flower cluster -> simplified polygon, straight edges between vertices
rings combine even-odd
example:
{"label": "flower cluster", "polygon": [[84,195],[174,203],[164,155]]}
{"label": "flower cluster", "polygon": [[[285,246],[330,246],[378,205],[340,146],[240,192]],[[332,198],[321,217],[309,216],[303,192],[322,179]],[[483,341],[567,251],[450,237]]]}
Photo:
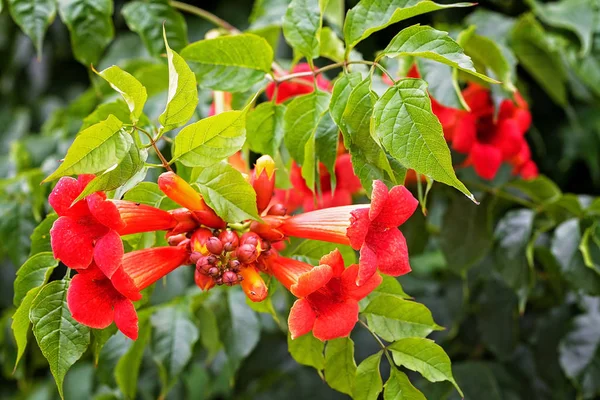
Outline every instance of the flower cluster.
{"label": "flower cluster", "polygon": [[[181,265],[195,264],[195,283],[204,291],[219,285],[233,286],[239,284],[249,299],[256,302],[266,299],[269,289],[262,276],[269,275],[280,281],[298,299],[291,311],[289,319],[290,330],[294,338],[312,330],[317,338],[325,340],[348,335],[358,319],[358,302],[382,282],[379,273],[397,276],[410,272],[406,242],[398,227],[410,217],[417,207],[417,201],[403,185],[389,189],[380,181],[374,181],[371,204],[338,206],[289,215],[295,206],[275,195],[275,162],[268,156],[261,156],[247,178],[256,193],[256,204],[262,220],[228,224],[215,213],[193,187],[172,171],[164,173],[158,178],[158,187],[182,208],[168,211],[129,201],[107,199],[105,193],[97,192],[75,202],[93,177],[61,178],[50,196],[50,203],[60,216],[51,230],[51,242],[55,257],[77,272],[70,284],[67,301],[74,319],[93,328],[105,328],[113,322],[126,335],[135,339],[138,331],[137,316],[133,302],[141,299],[141,291]],[[337,250],[321,259],[320,265],[314,266],[282,256],[278,253],[290,236],[349,245],[360,252],[359,263],[346,268]],[[164,230],[170,246],[125,252],[120,235]]]}

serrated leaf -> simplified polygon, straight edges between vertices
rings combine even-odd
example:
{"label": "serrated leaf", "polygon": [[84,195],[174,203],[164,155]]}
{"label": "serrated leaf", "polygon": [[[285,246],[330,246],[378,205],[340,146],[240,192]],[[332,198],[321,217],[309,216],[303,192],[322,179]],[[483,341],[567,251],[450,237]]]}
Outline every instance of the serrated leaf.
{"label": "serrated leaf", "polygon": [[332,187],[335,188],[335,181],[336,177],[335,172],[335,165],[338,153],[339,135],[339,129],[332,119],[329,114],[325,113],[322,117],[315,132],[315,150],[316,158],[328,169],[332,182]]}
{"label": "serrated leaf", "polygon": [[14,282],[14,292],[13,305],[18,306],[29,291],[34,288],[44,285],[48,280],[52,272],[58,265],[58,260],[54,259],[52,252],[42,252],[36,254],[31,257],[21,266],[17,272],[15,281]]}
{"label": "serrated leaf", "polygon": [[290,253],[291,255],[309,264],[318,265],[320,261],[321,257],[337,249],[339,250],[346,265],[350,265],[356,263],[356,255],[354,250],[350,246],[314,240],[304,240],[295,248]]}
{"label": "serrated leaf", "polygon": [[566,84],[566,75],[561,56],[558,52],[549,42],[548,37],[544,29],[535,19],[532,14],[523,14],[516,23],[512,31],[510,38],[510,42],[511,48],[519,60],[521,66],[526,69],[553,100],[559,105],[566,105],[567,101]]}
{"label": "serrated leaf", "polygon": [[248,219],[259,219],[258,212],[256,206],[256,194],[252,187],[246,180],[239,171],[226,162],[223,162],[202,170],[197,178],[196,183],[202,196],[209,207],[213,209],[217,214],[226,221],[231,223],[238,222]]}
{"label": "serrated leaf", "polygon": [[28,333],[31,322],[29,317],[31,306],[35,298],[43,287],[35,287],[27,292],[18,306],[12,317],[13,322],[12,322],[11,326],[17,346],[17,354],[15,362],[15,370],[26,349],[28,341]]}
{"label": "serrated leaf", "polygon": [[100,104],[88,115],[83,119],[83,123],[80,129],[82,131],[99,122],[106,120],[111,115],[122,121],[131,121],[131,115],[127,103],[121,99],[115,99],[114,101]]}
{"label": "serrated leaf", "polygon": [[161,133],[168,131],[186,124],[193,115],[198,103],[198,93],[195,75],[181,56],[171,49],[167,41],[167,36],[165,28],[163,26],[163,32],[167,54],[169,73],[169,87],[167,95],[167,104],[165,110],[159,117],[159,122],[162,124]]}
{"label": "serrated leaf", "polygon": [[349,338],[340,338],[328,341],[325,350],[325,364],[324,373],[327,384],[332,388],[340,392],[347,394],[351,396],[355,379],[357,368],[354,358],[354,342]]}
{"label": "serrated leaf", "polygon": [[388,152],[404,166],[438,181],[454,187],[474,201],[474,197],[464,185],[456,176],[452,164],[449,148],[444,138],[441,124],[431,110],[431,105],[425,82],[419,79],[403,79],[387,90],[381,98],[375,103],[372,123],[373,131]]}
{"label": "serrated leaf", "polygon": [[160,374],[163,385],[163,393],[174,383],[174,381],[181,373],[191,358],[193,347],[199,337],[199,331],[195,324],[191,319],[188,311],[181,306],[169,306],[159,310],[151,316],[152,332],[151,346],[153,357],[160,367]]}
{"label": "serrated leaf", "polygon": [[393,367],[392,367],[388,381],[385,383],[384,387],[383,396],[384,400],[426,400],[425,396],[416,388],[412,384],[406,374]]}
{"label": "serrated leaf", "polygon": [[322,116],[327,110],[329,104],[330,96],[328,93],[319,90],[312,93],[294,98],[288,105],[284,115],[284,143],[293,159],[300,163],[304,162],[305,145],[314,132]]}
{"label": "serrated leaf", "polygon": [[477,72],[470,57],[466,55],[460,45],[453,40],[446,32],[440,31],[428,26],[413,25],[400,31],[380,54],[378,58],[385,56],[390,57],[410,56],[427,58],[461,70],[477,77],[487,82],[494,83],[498,83],[497,81]]}
{"label": "serrated leaf", "polygon": [[193,67],[200,86],[217,90],[234,92],[247,90],[260,81],[271,71],[271,66],[274,57],[273,50],[265,39],[256,35],[247,33],[238,35],[226,36],[195,42],[189,45],[181,51],[181,55],[185,60],[195,63]]}
{"label": "serrated leaf", "polygon": [[321,0],[292,0],[284,16],[283,23],[283,32],[286,40],[294,50],[299,52],[308,59],[311,64],[313,58],[319,57],[321,31],[323,15],[322,16]]}
{"label": "serrated leaf", "polygon": [[432,1],[426,0],[392,0],[383,2],[379,0],[361,0],[358,4],[348,11],[344,27],[344,37],[349,50],[359,42],[377,31],[381,30],[390,25],[421,14],[443,9],[457,7],[468,7],[474,5],[470,3],[438,4]]}
{"label": "serrated leaf", "polygon": [[184,17],[165,0],[150,0],[148,1],[135,1],[127,3],[122,9],[122,13],[129,29],[139,34],[150,54],[157,57],[165,52],[163,37],[160,27],[164,26],[167,33],[167,39],[172,49],[179,51],[187,45],[187,26]]}
{"label": "serrated leaf", "polygon": [[383,389],[381,376],[379,368],[383,351],[380,351],[368,357],[359,364],[356,371],[356,375],[354,383],[352,396],[353,400],[376,400]]}
{"label": "serrated leaf", "polygon": [[140,325],[139,334],[138,339],[134,342],[123,356],[118,361],[114,371],[116,383],[125,396],[130,399],[135,399],[137,390],[139,373],[142,360],[146,346],[150,337],[151,331],[150,325],[147,318]]}
{"label": "serrated leaf", "polygon": [[242,148],[245,140],[246,130],[246,111],[228,111],[201,120],[184,127],[175,138],[172,162],[176,160],[187,166],[194,167],[207,167],[213,165],[230,156]]}
{"label": "serrated leaf", "polygon": [[97,74],[107,81],[113,89],[121,95],[127,104],[130,111],[130,119],[133,124],[137,123],[143,111],[144,106],[148,96],[147,95],[146,89],[137,79],[127,72],[114,65],[97,73]]}
{"label": "serrated leaf", "polygon": [[8,8],[13,20],[33,42],[38,54],[38,58],[41,57],[42,46],[44,37],[47,29],[54,19],[56,14],[56,0],[7,0]]}
{"label": "serrated leaf", "polygon": [[251,150],[257,153],[270,155],[274,158],[277,153],[283,139],[283,117],[286,109],[286,105],[277,105],[271,102],[265,102],[260,104],[253,110],[249,112],[246,118],[246,129],[247,143]]}
{"label": "serrated leaf", "polygon": [[355,87],[363,81],[361,73],[357,72],[353,72],[348,74],[344,74],[334,82],[330,103],[329,111],[333,119],[343,132],[344,134],[345,127],[342,121],[342,117],[347,105],[350,94]]}
{"label": "serrated leaf", "polygon": [[431,382],[449,381],[453,384],[461,396],[464,395],[456,383],[452,374],[451,364],[448,356],[441,347],[431,340],[422,338],[405,338],[399,340],[387,347],[392,351],[394,362],[411,370],[419,373],[425,378]]}
{"label": "serrated leaf", "polygon": [[[345,48],[344,43],[331,28],[327,27],[323,27],[321,31],[320,42],[320,51],[319,56],[327,58],[335,62],[343,62],[344,60]],[[335,2],[330,0],[329,4],[333,4]]]}
{"label": "serrated leaf", "polygon": [[45,178],[43,182],[47,182],[67,175],[94,174],[104,171],[118,164],[127,154],[133,142],[133,140],[130,135],[122,130],[123,123],[115,117],[111,115],[104,121],[98,123],[80,132],[69,149],[63,162],[51,175]]}
{"label": "serrated leaf", "polygon": [[70,368],[85,352],[90,342],[90,329],[74,320],[69,311],[66,300],[69,281],[62,280],[53,282],[43,287],[33,301],[30,311],[30,319],[33,324],[33,331],[43,356],[48,360],[51,372],[54,377],[59,393],[63,397],[62,385],[65,375]]}
{"label": "serrated leaf", "polygon": [[293,359],[300,364],[312,367],[321,372],[325,366],[325,360],[324,353],[325,343],[315,338],[311,333],[309,333],[292,340],[289,334],[287,340],[288,346],[288,350]]}
{"label": "serrated leaf", "polygon": [[367,315],[368,324],[371,329],[386,341],[391,342],[408,337],[425,337],[435,330],[442,330],[444,329],[435,323],[429,309],[422,304],[407,300],[391,295],[381,294],[371,300],[362,313]]}
{"label": "serrated leaf", "polygon": [[112,20],[113,8],[113,0],[59,0],[58,3],[60,16],[69,29],[71,38],[71,45],[75,58],[84,65],[87,66],[98,62],[105,49],[114,37],[114,28]]}
{"label": "serrated leaf", "polygon": [[58,215],[54,213],[47,215],[45,219],[36,227],[31,235],[31,247],[29,255],[30,257],[36,254],[43,252],[51,252],[52,250],[50,239],[50,230],[55,221],[58,219]]}
{"label": "serrated leaf", "polygon": [[131,145],[128,152],[117,165],[98,175],[89,183],[75,201],[82,199],[88,195],[100,191],[108,191],[117,189],[126,183],[142,169],[149,153],[145,149],[139,150],[135,143]]}

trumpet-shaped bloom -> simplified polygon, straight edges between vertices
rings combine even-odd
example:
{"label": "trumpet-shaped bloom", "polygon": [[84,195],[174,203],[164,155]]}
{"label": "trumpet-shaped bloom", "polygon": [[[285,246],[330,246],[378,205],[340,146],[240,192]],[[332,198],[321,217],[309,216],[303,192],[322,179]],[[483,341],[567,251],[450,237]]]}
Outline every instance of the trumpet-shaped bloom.
{"label": "trumpet-shaped bloom", "polygon": [[186,262],[190,254],[187,248],[182,246],[146,249],[128,253],[123,256],[121,264],[110,279],[93,262],[88,268],[80,270],[78,274],[74,276],[68,289],[67,300],[68,306],[74,319],[87,326],[98,329],[106,328],[114,321],[118,329],[127,336],[135,340],[138,333],[138,321],[134,306],[132,302],[141,299],[140,291],[149,286],[179,266]]}
{"label": "trumpet-shaped bloom", "polygon": [[312,331],[314,336],[323,341],[348,336],[358,320],[359,305],[358,301],[365,297],[381,283],[382,279],[379,274],[374,274],[359,287],[355,284],[359,268],[356,264],[345,269],[341,255],[337,249],[321,258],[319,266],[315,267],[302,262],[282,257],[277,257],[269,261],[269,272],[293,293],[298,299],[291,308],[288,323],[292,339],[296,338]]}
{"label": "trumpet-shaped bloom", "polygon": [[[276,83],[270,83],[266,89],[266,95],[270,101],[276,93],[276,103],[282,103],[291,97],[311,93],[314,91],[313,78],[312,76],[304,76],[296,79],[306,81],[307,84],[300,83],[295,81],[287,81],[283,82],[276,88]],[[331,91],[331,83],[326,78],[319,74],[316,79],[317,86],[321,89],[327,91]],[[306,63],[299,63],[292,69],[291,73],[311,72],[310,66]]]}
{"label": "trumpet-shaped bloom", "polygon": [[349,244],[356,250],[360,250],[359,272],[357,278],[357,284],[362,285],[378,270],[383,273],[394,276],[398,276],[410,272],[407,244],[403,235],[397,228],[405,222],[414,212],[419,203],[404,186],[395,186],[389,191],[383,182],[374,180],[371,205],[359,205],[329,208],[301,214],[285,219],[279,220],[276,229],[286,235],[343,244]]}

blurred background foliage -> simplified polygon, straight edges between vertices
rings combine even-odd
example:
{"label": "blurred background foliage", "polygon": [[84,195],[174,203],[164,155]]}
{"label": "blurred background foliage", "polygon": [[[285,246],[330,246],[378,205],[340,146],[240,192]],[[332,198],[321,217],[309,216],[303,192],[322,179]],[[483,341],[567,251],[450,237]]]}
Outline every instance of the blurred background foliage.
{"label": "blurred background foliage", "polygon": [[[475,24],[477,33],[495,41],[516,70],[517,86],[528,102],[534,119],[529,137],[534,159],[545,176],[532,182],[511,181],[509,169],[492,182],[482,182],[468,171],[460,171],[460,177],[482,202],[477,208],[455,190],[436,184],[429,196],[427,217],[417,212],[403,228],[409,242],[413,272],[398,279],[406,292],[430,308],[437,323],[447,328],[431,335],[452,358],[455,377],[469,399],[591,399],[600,396],[600,201],[594,197],[600,193],[600,4],[595,0],[482,0],[477,7],[442,11],[393,25],[361,42],[356,49],[370,60],[401,28],[419,22],[455,32]],[[119,109],[117,97],[87,68],[91,62],[99,70],[115,63],[133,74],[149,89],[148,117],[156,119],[166,98],[167,69],[161,54],[160,24],[173,27],[172,48],[201,39],[214,26],[196,17],[179,13],[162,1],[114,2],[114,35],[99,23],[98,49],[87,52],[70,40],[69,29],[58,16],[49,26],[40,53],[9,15],[7,3],[20,3],[14,0],[5,0],[0,17],[0,287],[0,397],[4,399],[51,399],[59,398],[47,364],[33,340],[20,366],[13,371],[17,349],[10,329],[15,271],[29,256],[32,232],[49,211],[46,199],[50,187],[39,182],[53,170],[90,113]],[[234,300],[242,293],[215,291],[203,296],[193,289],[192,269],[178,269],[152,294],[150,303],[169,305],[143,322],[155,328],[141,345],[133,345],[120,335],[112,336],[101,350],[90,349],[66,376],[65,394],[66,399],[163,398],[335,399],[345,397],[328,387],[312,368],[299,365],[289,356],[286,336],[280,327],[290,302],[280,289],[273,294],[279,322]],[[279,0],[221,0],[200,5],[242,30],[249,28],[270,38],[280,59],[293,58],[281,37],[278,24],[287,2]],[[175,359],[165,360],[157,350],[162,327],[174,321],[184,325],[193,321],[194,328],[180,339],[185,344]],[[357,363],[380,349],[368,332],[358,326],[353,334]],[[429,399],[459,398],[450,385],[416,380],[416,384]],[[197,117],[206,117],[212,93],[201,90]],[[191,302],[194,315],[187,315],[180,305]],[[140,362],[139,376],[129,366]],[[129,7],[131,17],[126,20],[122,11]],[[333,32],[340,29],[329,20]],[[346,9],[357,2],[346,1]]]}

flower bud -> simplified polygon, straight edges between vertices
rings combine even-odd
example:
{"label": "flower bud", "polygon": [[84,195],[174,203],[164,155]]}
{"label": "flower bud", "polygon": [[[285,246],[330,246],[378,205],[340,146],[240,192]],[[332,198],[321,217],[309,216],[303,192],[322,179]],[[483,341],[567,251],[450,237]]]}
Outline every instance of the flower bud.
{"label": "flower bud", "polygon": [[238,271],[241,265],[241,262],[238,260],[231,260],[229,263],[229,268],[234,271]]}
{"label": "flower bud", "polygon": [[209,238],[208,238],[206,242],[206,249],[211,253],[215,255],[219,255],[223,252],[223,248],[224,248],[223,244],[217,237],[213,236]]}
{"label": "flower bud", "polygon": [[196,263],[196,269],[201,272],[205,274],[208,274],[209,269],[213,266],[208,257],[205,256],[201,256]]}
{"label": "flower bud", "polygon": [[268,290],[267,286],[255,267],[251,265],[241,269],[240,273],[242,277],[241,284],[242,288],[246,295],[251,301],[255,302],[259,302],[265,300],[268,294]]}
{"label": "flower bud", "polygon": [[248,244],[244,244],[237,249],[236,254],[239,261],[245,264],[252,263],[257,259],[259,254],[256,246]]}
{"label": "flower bud", "polygon": [[232,271],[225,271],[222,276],[222,280],[225,285],[232,286],[237,283],[238,283],[238,277],[236,273]]}
{"label": "flower bud", "polygon": [[158,179],[158,185],[161,191],[162,191],[172,200],[191,211],[195,211],[204,210],[208,208],[201,196],[190,184],[173,172],[169,171],[160,175]]}
{"label": "flower bud", "polygon": [[258,212],[261,213],[269,204],[273,195],[275,182],[274,171],[275,173],[275,163],[269,155],[263,155],[257,160],[252,178],[252,185],[256,193],[257,205]]}
{"label": "flower bud", "polygon": [[240,243],[243,245],[245,244],[249,244],[255,246],[257,246],[260,242],[260,237],[257,233],[253,232],[245,232],[240,239]]}
{"label": "flower bud", "polygon": [[169,212],[173,218],[177,221],[175,227],[170,230],[170,234],[174,235],[175,234],[190,232],[191,231],[198,227],[198,223],[190,211],[184,208],[177,209],[171,210]]}
{"label": "flower bud", "polygon": [[287,213],[287,207],[281,203],[277,203],[272,206],[269,209],[267,214],[269,215],[280,216],[285,216]]}
{"label": "flower bud", "polygon": [[178,234],[174,235],[167,235],[167,241],[170,246],[175,246],[179,245],[182,241],[187,239],[186,235],[184,234]]}
{"label": "flower bud", "polygon": [[195,251],[191,253],[189,259],[190,263],[195,264],[196,264],[201,257],[203,257],[203,255],[199,252],[195,252]]}
{"label": "flower bud", "polygon": [[196,270],[194,274],[194,279],[197,286],[204,291],[208,291],[209,290],[215,286],[215,281],[212,277],[202,274],[200,271]]}
{"label": "flower bud", "polygon": [[220,272],[219,268],[213,266],[209,268],[207,272],[209,276],[215,277],[220,274],[218,273]]}
{"label": "flower bud", "polygon": [[239,245],[239,239],[238,234],[234,232],[229,230],[225,230],[220,233],[218,237],[222,243],[224,247],[224,250],[228,252],[231,251],[235,250]]}
{"label": "flower bud", "polygon": [[192,251],[199,252],[203,255],[208,255],[212,253],[207,249],[207,242],[209,238],[213,237],[212,232],[208,229],[204,228],[200,228],[195,230],[191,237],[191,243]]}
{"label": "flower bud", "polygon": [[279,241],[284,239],[285,235],[279,230],[273,227],[269,222],[269,218],[268,216],[263,219],[266,223],[261,223],[257,221],[253,221],[250,226],[250,231],[255,233],[261,237],[261,238],[266,239],[270,241]]}

